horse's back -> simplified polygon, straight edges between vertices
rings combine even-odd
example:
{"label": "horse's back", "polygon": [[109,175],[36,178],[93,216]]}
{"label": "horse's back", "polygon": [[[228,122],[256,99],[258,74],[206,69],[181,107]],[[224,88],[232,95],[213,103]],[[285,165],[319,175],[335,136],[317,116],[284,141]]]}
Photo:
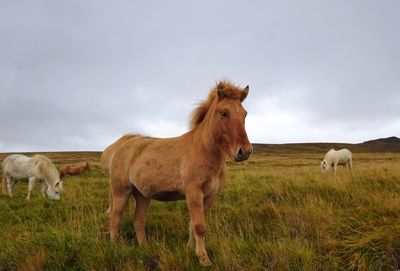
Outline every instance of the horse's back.
{"label": "horse's back", "polygon": [[107,147],[103,152],[100,159],[100,165],[101,167],[105,173],[109,173],[110,168],[112,159],[116,151],[125,143],[133,138],[138,137],[138,135],[134,134],[128,134],[123,136]]}
{"label": "horse's back", "polygon": [[3,164],[6,163],[14,163],[14,161],[20,161],[25,162],[30,160],[30,158],[24,155],[20,154],[12,154],[8,156],[4,159]]}
{"label": "horse's back", "polygon": [[7,175],[11,176],[15,178],[24,178],[30,176],[30,173],[28,169],[27,165],[31,159],[31,158],[28,157],[24,155],[18,154],[12,154],[4,159],[3,164],[3,173]]}
{"label": "horse's back", "polygon": [[342,165],[348,163],[351,159],[352,161],[352,153],[347,149],[339,149],[341,150],[334,151],[332,154],[332,156],[334,157],[333,161],[334,159],[338,164]]}
{"label": "horse's back", "polygon": [[[110,166],[110,170],[113,176],[120,172],[118,171],[123,168],[126,173],[129,167],[129,166],[135,162],[147,145],[155,139],[148,137],[135,137],[128,141],[122,144],[115,149],[111,157]],[[123,145],[123,148],[120,147]]]}
{"label": "horse's back", "polygon": [[339,149],[341,159],[344,160],[346,160],[347,161],[352,159],[352,154],[350,150],[346,149],[341,149],[340,151]]}
{"label": "horse's back", "polygon": [[[122,182],[126,185],[132,184],[145,196],[149,198],[153,198],[161,200],[173,200],[183,198],[181,191],[182,185],[180,181],[180,166],[183,155],[179,138],[161,138],[141,137],[127,142],[120,148],[116,151],[111,164],[111,171],[112,181],[117,181]],[[162,194],[158,195],[161,190]]]}

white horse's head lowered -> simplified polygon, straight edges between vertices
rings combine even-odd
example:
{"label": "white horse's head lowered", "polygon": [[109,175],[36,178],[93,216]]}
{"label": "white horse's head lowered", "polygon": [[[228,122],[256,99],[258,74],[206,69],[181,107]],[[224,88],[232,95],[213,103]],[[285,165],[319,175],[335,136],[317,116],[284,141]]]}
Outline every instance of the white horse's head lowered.
{"label": "white horse's head lowered", "polygon": [[60,200],[60,195],[63,191],[64,192],[63,186],[63,182],[61,181],[59,181],[55,183],[53,187],[49,186],[48,187],[47,192],[46,192],[48,197],[51,199],[56,200]]}
{"label": "white horse's head lowered", "polygon": [[326,173],[330,168],[330,167],[329,163],[325,160],[323,160],[320,165],[321,167],[321,169],[322,173]]}

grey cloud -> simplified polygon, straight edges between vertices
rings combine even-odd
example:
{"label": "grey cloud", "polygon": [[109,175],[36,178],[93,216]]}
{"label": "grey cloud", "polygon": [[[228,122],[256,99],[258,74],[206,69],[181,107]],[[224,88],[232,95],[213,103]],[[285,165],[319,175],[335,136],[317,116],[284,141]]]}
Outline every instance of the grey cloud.
{"label": "grey cloud", "polygon": [[[251,132],[249,136],[259,142],[306,141],[319,139],[333,141],[339,138],[354,141],[365,135],[365,140],[377,135],[376,130],[398,136],[400,129],[397,125],[400,114],[400,37],[398,33],[400,5],[398,1],[365,1],[361,2],[347,1],[236,1],[202,2],[172,1],[146,4],[133,1],[73,1],[58,2],[44,1],[3,1],[0,5],[0,34],[3,41],[0,45],[0,121],[3,125],[0,134],[0,151],[15,150],[52,150],[101,149],[126,132],[149,133],[154,136],[172,136],[175,129],[177,134],[186,131],[189,114],[198,101],[205,98],[216,80],[226,78],[242,85],[250,84],[250,94],[245,104],[249,114],[260,120],[280,117],[266,114],[287,114],[301,133],[288,132],[281,140],[274,133],[275,129],[282,133],[282,127],[246,127]],[[274,101],[275,111],[261,108],[258,101]],[[336,133],[329,138],[329,129],[334,126],[346,132]],[[347,127],[357,127],[364,132],[352,135]]]}

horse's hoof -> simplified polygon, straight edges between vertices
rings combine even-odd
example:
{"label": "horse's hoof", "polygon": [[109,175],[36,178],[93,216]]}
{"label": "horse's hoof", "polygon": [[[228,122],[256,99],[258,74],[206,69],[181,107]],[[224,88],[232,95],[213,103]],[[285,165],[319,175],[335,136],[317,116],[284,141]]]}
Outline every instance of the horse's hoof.
{"label": "horse's hoof", "polygon": [[206,266],[211,266],[212,264],[212,263],[207,255],[202,255],[204,256],[200,256],[198,257],[200,265],[203,266],[208,267]]}
{"label": "horse's hoof", "polygon": [[137,237],[137,241],[139,246],[142,247],[146,247],[148,245],[147,238],[145,237]]}

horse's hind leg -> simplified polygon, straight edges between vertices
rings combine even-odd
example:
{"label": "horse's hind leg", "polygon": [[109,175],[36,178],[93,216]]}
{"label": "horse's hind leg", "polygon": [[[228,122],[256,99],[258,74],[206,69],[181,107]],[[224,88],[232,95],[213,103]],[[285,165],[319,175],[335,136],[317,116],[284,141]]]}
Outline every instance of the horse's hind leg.
{"label": "horse's hind leg", "polygon": [[30,195],[33,189],[36,178],[34,177],[30,177],[29,179],[28,190],[28,194],[26,198],[28,200],[30,200]]}
{"label": "horse's hind leg", "polygon": [[3,172],[2,185],[2,193],[6,195],[8,194],[7,179],[4,173]]}
{"label": "horse's hind leg", "polygon": [[134,193],[135,203],[136,201],[134,212],[134,218],[133,220],[136,234],[139,245],[146,245],[147,241],[145,233],[145,228],[147,211],[150,203],[150,199],[145,198],[140,192],[136,190]]}
{"label": "horse's hind leg", "polygon": [[353,166],[352,165],[352,160],[351,158],[348,162],[348,167],[349,171],[351,171]]}
{"label": "horse's hind leg", "polygon": [[117,191],[120,193],[116,193],[116,191],[113,191],[113,195],[112,193],[113,199],[112,208],[110,218],[110,237],[114,242],[117,238],[118,234],[118,230],[121,222],[122,216],[131,195],[131,191],[127,191]]}

